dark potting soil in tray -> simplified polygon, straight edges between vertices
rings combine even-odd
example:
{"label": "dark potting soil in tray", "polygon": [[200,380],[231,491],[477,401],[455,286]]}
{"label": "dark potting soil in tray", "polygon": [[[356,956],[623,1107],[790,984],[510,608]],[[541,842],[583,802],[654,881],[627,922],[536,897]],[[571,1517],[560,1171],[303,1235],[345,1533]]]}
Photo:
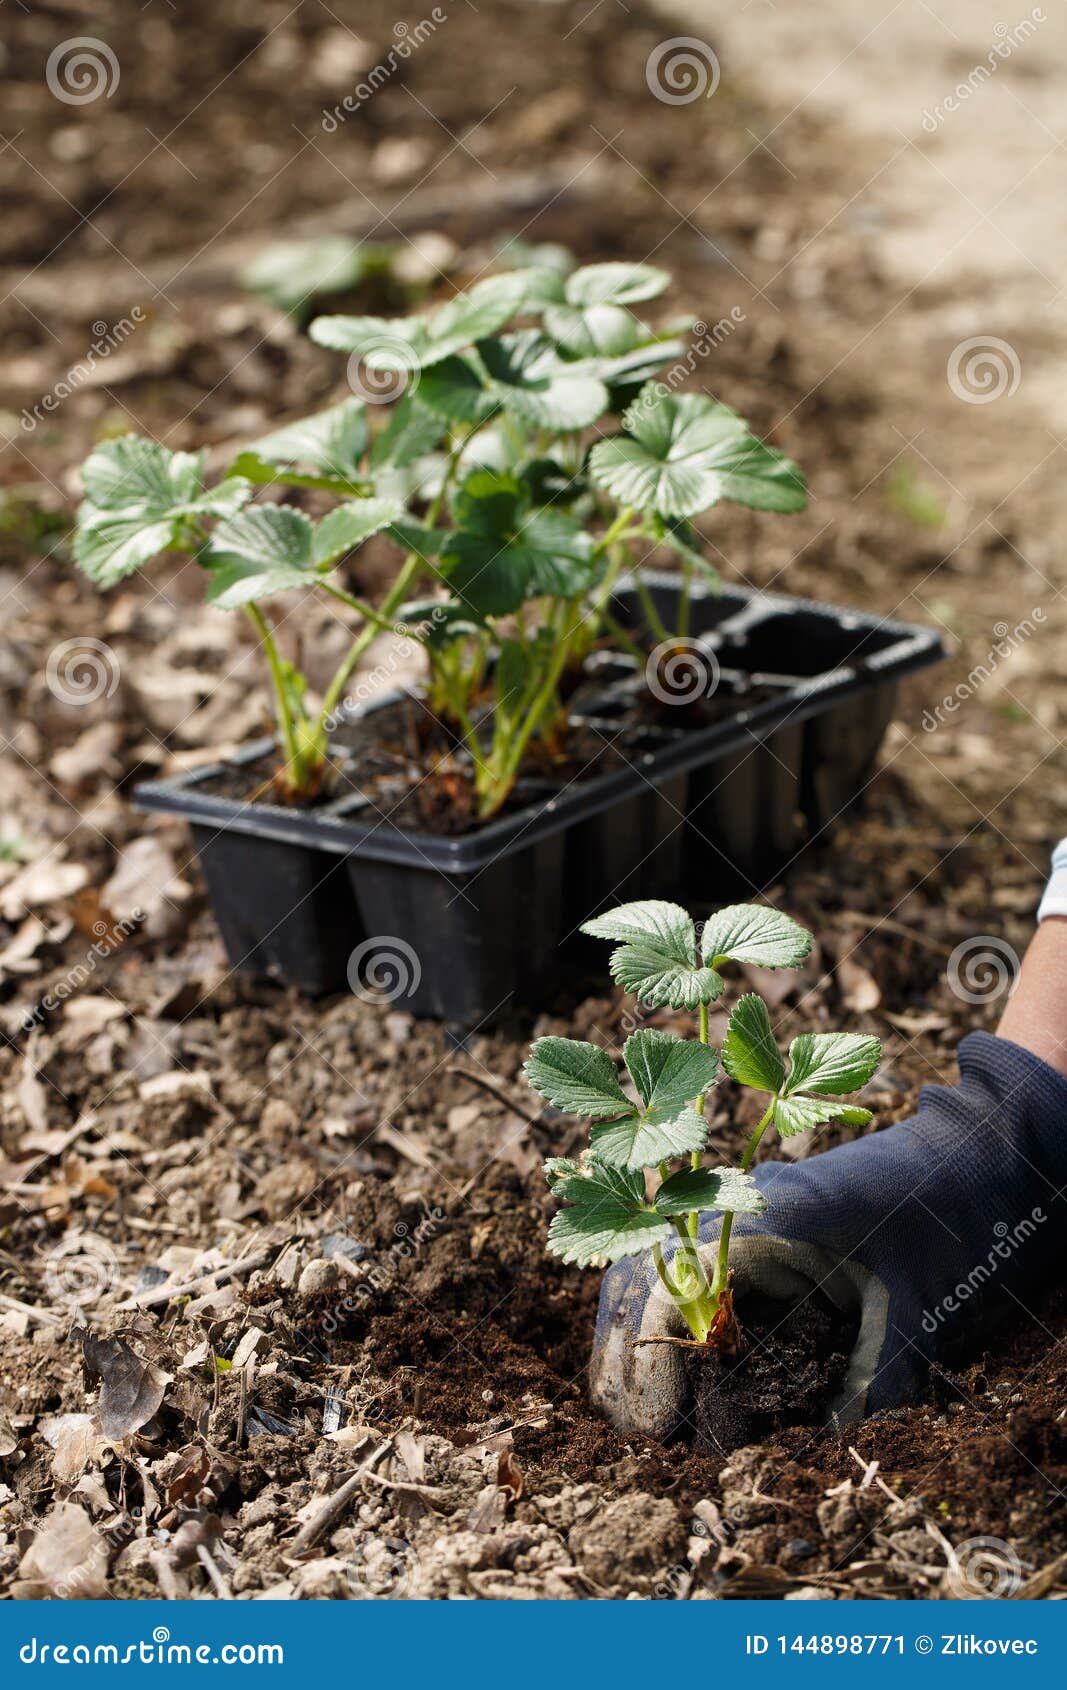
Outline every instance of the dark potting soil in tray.
{"label": "dark potting soil in tray", "polygon": [[[399,827],[447,836],[461,835],[478,827],[469,753],[455,734],[417,698],[405,696],[343,723],[332,736],[336,757],[306,809],[343,805],[346,820],[359,821],[361,803],[366,805],[369,821],[386,814]],[[627,765],[691,732],[708,728],[777,695],[781,688],[724,672],[713,691],[690,702],[662,703],[635,679],[605,683],[597,677],[584,680],[570,696],[566,735],[556,750],[535,744],[528,749],[521,778],[498,814],[511,815],[573,784]],[[242,762],[227,762],[203,778],[199,793],[243,803],[280,803],[274,782],[275,752]]]}

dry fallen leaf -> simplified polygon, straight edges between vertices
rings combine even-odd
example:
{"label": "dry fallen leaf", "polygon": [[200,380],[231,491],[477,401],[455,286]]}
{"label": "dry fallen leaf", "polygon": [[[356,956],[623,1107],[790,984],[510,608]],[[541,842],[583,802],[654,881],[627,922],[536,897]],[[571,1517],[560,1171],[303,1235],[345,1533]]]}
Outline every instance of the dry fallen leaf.
{"label": "dry fallen leaf", "polygon": [[71,1413],[42,1420],[37,1428],[54,1450],[52,1469],[54,1478],[65,1484],[74,1484],[90,1465],[98,1464],[111,1445],[103,1435],[97,1414]]}
{"label": "dry fallen leaf", "polygon": [[104,1435],[116,1443],[144,1426],[158,1411],[171,1376],[139,1356],[122,1336],[100,1338],[87,1330],[82,1336],[83,1355],[90,1382],[100,1381],[101,1387],[98,1415]]}
{"label": "dry fallen leaf", "polygon": [[881,991],[873,975],[851,957],[846,955],[839,960],[836,969],[836,977],[844,1006],[856,1014],[868,1013],[878,1007],[881,1002]]}
{"label": "dry fallen leaf", "polygon": [[192,893],[190,885],[179,874],[173,857],[160,840],[151,834],[131,842],[121,853],[111,876],[101,891],[101,902],[117,920],[135,920],[141,923],[144,932],[151,938],[169,938],[181,933],[187,924],[188,914],[187,906]]}
{"label": "dry fallen leaf", "polygon": [[60,1599],[101,1599],[107,1595],[107,1545],[94,1528],[86,1512],[75,1504],[66,1502],[56,1505],[19,1563],[19,1578],[12,1588],[11,1595],[21,1600]]}

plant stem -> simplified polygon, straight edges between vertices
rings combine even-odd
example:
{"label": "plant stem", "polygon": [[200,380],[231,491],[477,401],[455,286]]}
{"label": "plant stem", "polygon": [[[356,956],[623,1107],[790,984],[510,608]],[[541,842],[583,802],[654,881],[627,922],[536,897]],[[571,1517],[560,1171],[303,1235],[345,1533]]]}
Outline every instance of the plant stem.
{"label": "plant stem", "polygon": [[[376,609],[364,600],[327,581],[323,580],[320,584],[328,594],[359,614],[379,632],[397,633],[396,624],[380,611]],[[409,634],[405,629],[403,636],[419,644],[426,644],[413,625]]]}
{"label": "plant stem", "polygon": [[625,628],[609,613],[605,611],[602,615],[603,621],[617,643],[630,655],[644,665],[646,660],[646,654]]}
{"label": "plant stem", "polygon": [[301,757],[297,742],[284,676],[283,666],[273,634],[258,606],[253,604],[245,607],[254,626],[266,656],[275,693],[277,716],[286,755],[286,770],[290,783],[301,785]]}
{"label": "plant stem", "polygon": [[[393,586],[367,626],[357,637],[345,658],[336,671],[324,696],[316,727],[317,737],[327,735],[329,722],[336,710],[352,672],[382,626],[392,629],[390,619],[401,605],[425,565],[425,560],[417,550],[408,553]],[[432,529],[440,516],[463,449],[477,431],[477,427],[452,446],[440,488],[427,513],[426,524]],[[345,601],[354,604],[365,614],[371,609],[360,601],[350,600],[345,594]],[[340,590],[334,589],[334,596],[341,596]]]}
{"label": "plant stem", "polygon": [[677,613],[677,635],[680,640],[684,640],[688,637],[690,621],[690,601],[692,566],[687,558],[683,558],[681,572],[682,584]]}
{"label": "plant stem", "polygon": [[318,734],[325,735],[329,730],[329,724],[343,695],[345,687],[357,664],[379,631],[378,623],[384,622],[389,626],[389,618],[400,606],[424,566],[424,561],[420,553],[411,552],[372,622],[356,638],[348,653],[336,671],[324,696],[316,725]]}
{"label": "plant stem", "polygon": [[[728,1211],[724,1214],[718,1247],[712,1291],[716,1312],[721,1305],[724,1294],[728,1288],[728,1257],[733,1218],[733,1211]],[[740,1172],[747,1173],[764,1132],[771,1120],[778,1097],[776,1093],[772,1098],[765,1112],[748,1140],[740,1165]]]}
{"label": "plant stem", "polygon": [[634,579],[635,587],[651,633],[659,644],[670,642],[672,637],[659,614],[639,568],[634,570]]}
{"label": "plant stem", "polygon": [[[705,1045],[709,1045],[709,1017],[707,1004],[702,1002],[699,1007],[700,1024],[699,1029],[700,1042]],[[693,1212],[687,1218],[689,1236],[696,1243],[699,1221],[699,1212]],[[693,1171],[698,1171],[701,1165],[702,1151],[694,1150],[691,1154],[691,1167]],[[698,1098],[694,1106],[697,1114],[703,1118],[706,1094],[702,1093]]]}

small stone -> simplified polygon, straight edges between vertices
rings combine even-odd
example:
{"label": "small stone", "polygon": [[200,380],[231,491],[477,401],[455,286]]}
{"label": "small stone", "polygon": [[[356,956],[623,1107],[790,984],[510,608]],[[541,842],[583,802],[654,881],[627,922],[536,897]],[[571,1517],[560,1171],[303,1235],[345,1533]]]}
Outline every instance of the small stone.
{"label": "small stone", "polygon": [[298,1293],[303,1296],[320,1295],[336,1288],[340,1278],[339,1272],[334,1263],[324,1258],[313,1258],[302,1270],[298,1284]]}

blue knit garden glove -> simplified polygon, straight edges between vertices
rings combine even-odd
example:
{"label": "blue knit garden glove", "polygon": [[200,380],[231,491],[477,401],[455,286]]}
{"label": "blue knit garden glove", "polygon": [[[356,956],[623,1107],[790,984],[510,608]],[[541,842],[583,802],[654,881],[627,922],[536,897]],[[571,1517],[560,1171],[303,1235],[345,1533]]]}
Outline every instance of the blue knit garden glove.
{"label": "blue knit garden glove", "polygon": [[[1052,1266],[1062,1264],[1067,1223],[1067,1081],[1030,1052],[986,1033],[972,1033],[959,1045],[960,1084],[923,1088],[916,1115],[902,1123],[798,1163],[767,1162],[755,1171],[768,1206],[760,1216],[736,1216],[730,1253],[743,1325],[745,1293],[758,1292],[792,1305],[818,1289],[835,1307],[859,1320],[859,1332],[834,1412],[847,1422],[901,1403],[920,1392],[932,1363],[945,1362],[988,1333],[991,1316],[1006,1301],[1024,1321]],[[647,1256],[626,1258],[607,1271],[601,1293],[590,1380],[595,1404],[626,1434],[662,1439],[673,1434],[689,1408],[684,1351],[666,1344],[633,1344],[636,1337],[686,1334],[686,1327]],[[708,1213],[701,1224],[700,1243],[705,1269],[711,1269],[721,1218]]]}

